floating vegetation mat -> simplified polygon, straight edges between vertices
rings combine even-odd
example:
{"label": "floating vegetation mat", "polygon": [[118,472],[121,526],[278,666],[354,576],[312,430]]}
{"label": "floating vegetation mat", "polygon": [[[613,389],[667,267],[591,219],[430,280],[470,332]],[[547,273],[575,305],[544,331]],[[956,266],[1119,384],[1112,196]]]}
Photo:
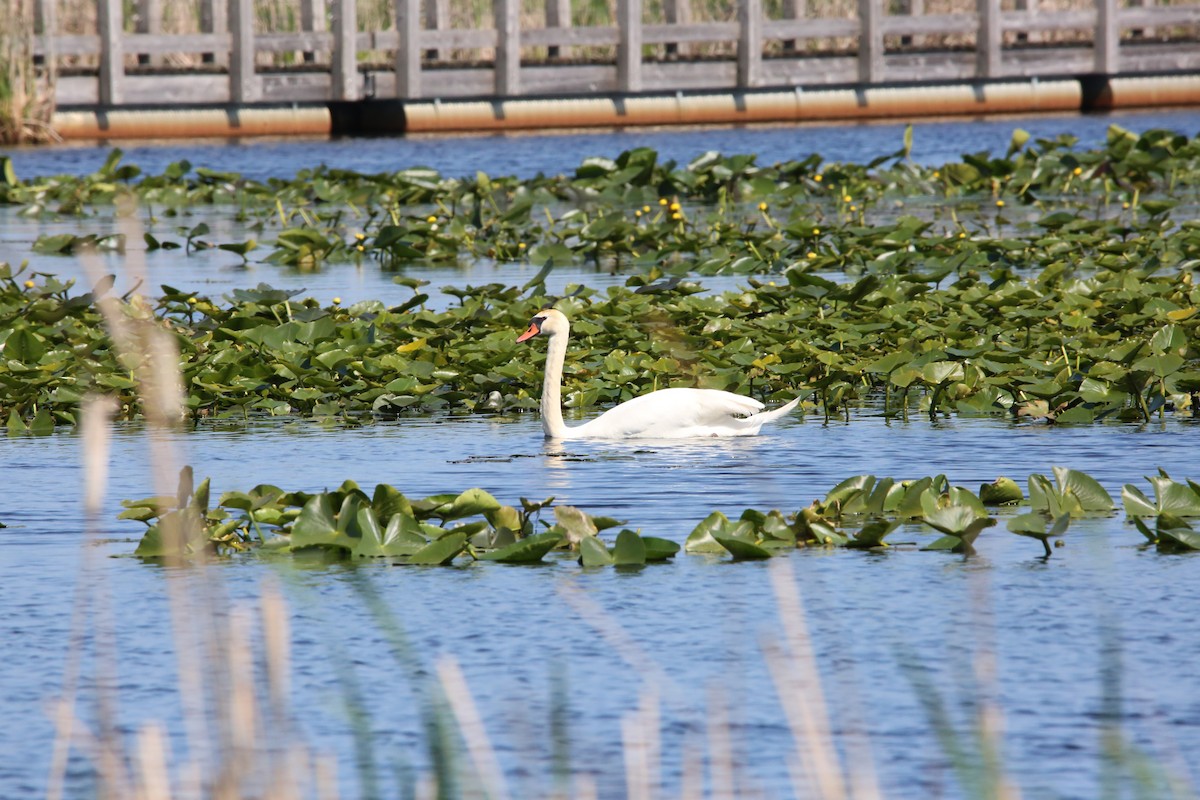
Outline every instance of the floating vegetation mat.
{"label": "floating vegetation mat", "polygon": [[[640,566],[674,557],[681,547],[673,541],[622,528],[610,545],[600,534],[625,524],[619,520],[591,515],[575,507],[522,499],[520,508],[504,505],[482,488],[412,500],[390,485],[378,484],[370,496],[351,480],[331,492],[290,492],[269,484],[223,494],[211,508],[207,479],[194,488],[191,468],[184,468],[177,497],[125,501],[121,518],[143,521],[149,526],[134,554],[146,558],[175,558],[205,552],[220,554],[250,551],[341,559],[385,558],[398,565],[447,566],[461,558],[506,563],[538,563],[554,551],[576,559],[583,567]],[[1061,540],[1075,518],[1113,515],[1117,509],[1109,493],[1089,474],[1056,466],[1052,478],[1038,473],[1027,477],[1027,496],[1014,480],[1002,477],[976,491],[951,484],[945,474],[904,481],[864,474],[845,480],[809,506],[794,513],[748,509],[735,521],[715,510],[694,528],[682,548],[688,553],[726,555],[736,560],[764,559],[796,548],[837,547],[880,551],[893,546],[884,539],[905,524],[912,532],[941,534],[918,549],[974,555],[978,536],[998,522],[992,511],[1009,506],[1008,531],[1041,541],[1047,558],[1052,555],[1050,540]],[[1200,535],[1185,518],[1200,517],[1200,484],[1175,481],[1162,471],[1149,480],[1154,500],[1130,483],[1121,491],[1125,512],[1148,542],[1167,553],[1200,550]],[[553,512],[554,523],[539,519],[546,510]]]}
{"label": "floating vegetation mat", "polygon": [[[1019,130],[1003,158],[980,154],[932,169],[908,161],[911,131],[899,151],[869,164],[824,164],[819,157],[763,167],[753,157],[707,154],[686,165],[659,162],[653,150],[630,150],[614,160],[587,158],[572,176],[447,178],[421,168],[371,176],[321,167],[263,183],[180,162],[159,175],[144,175],[115,151],[100,173],[21,182],[8,159],[0,159],[0,198],[32,216],[86,214],[113,203],[121,229],[105,234],[43,236],[33,247],[42,254],[125,248],[134,229],[150,249],[175,249],[181,259],[200,249],[222,248],[243,258],[311,269],[345,260],[406,269],[396,280],[412,289],[406,303],[323,304],[265,285],[217,298],[172,286],[114,297],[108,279],[86,292],[28,267],[0,263],[0,413],[12,433],[44,433],[75,421],[77,402],[90,391],[118,395],[126,418],[143,414],[135,394],[138,364],[116,358],[96,303],[105,298],[117,301],[125,316],[171,333],[177,342],[188,414],[334,417],[354,424],[375,415],[535,408],[542,358],[512,341],[536,310],[554,303],[574,320],[575,341],[564,396],[574,408],[603,407],[667,385],[718,388],[779,402],[802,394],[809,413],[846,416],[867,404],[891,415],[1005,415],[1064,423],[1149,420],[1153,414],[1194,414],[1200,394],[1196,341],[1200,223],[1193,220],[1200,180],[1200,141],[1161,130],[1137,136],[1114,127],[1104,148],[1078,152],[1071,137],[1032,141]],[[526,284],[444,287],[460,304],[434,312],[419,265],[481,260],[530,263],[542,271]],[[601,292],[579,285],[553,297],[543,281],[554,268],[584,262],[629,271],[628,284]],[[231,208],[266,241],[213,241],[207,223],[187,219],[207,207]],[[743,289],[716,294],[704,290],[705,275],[745,275]]]}

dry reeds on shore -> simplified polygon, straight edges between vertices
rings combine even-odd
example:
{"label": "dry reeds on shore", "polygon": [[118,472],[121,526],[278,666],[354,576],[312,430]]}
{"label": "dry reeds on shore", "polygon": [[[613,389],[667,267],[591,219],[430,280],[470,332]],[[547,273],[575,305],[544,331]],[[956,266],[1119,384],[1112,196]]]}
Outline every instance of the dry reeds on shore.
{"label": "dry reeds on shore", "polygon": [[34,45],[35,25],[35,10],[33,0],[0,0],[0,81],[0,143],[20,143],[52,140],[57,138],[49,124],[54,108],[54,93],[56,70],[54,58],[35,59]]}

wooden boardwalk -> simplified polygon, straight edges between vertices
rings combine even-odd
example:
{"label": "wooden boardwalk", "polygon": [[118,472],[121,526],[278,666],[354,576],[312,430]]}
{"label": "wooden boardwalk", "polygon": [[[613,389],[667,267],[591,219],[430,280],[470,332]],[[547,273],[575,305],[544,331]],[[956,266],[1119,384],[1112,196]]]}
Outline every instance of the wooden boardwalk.
{"label": "wooden boardwalk", "polygon": [[[465,102],[585,102],[602,96],[619,107],[624,99],[818,92],[843,87],[859,92],[890,87],[987,86],[1014,82],[1035,88],[1066,79],[1076,82],[1078,98],[1057,103],[1102,105],[1112,77],[1153,80],[1142,89],[1150,104],[1200,104],[1200,4],[1122,6],[1115,0],[1099,0],[1081,11],[1038,11],[1035,0],[1016,0],[1021,10],[1002,10],[1000,0],[980,0],[972,13],[888,15],[883,0],[858,0],[857,16],[846,18],[799,17],[797,0],[784,0],[784,18],[767,18],[762,0],[737,0],[736,19],[689,23],[684,0],[665,0],[665,22],[647,23],[643,0],[618,0],[614,25],[572,27],[569,0],[546,0],[542,27],[522,27],[519,0],[494,0],[494,26],[486,29],[449,28],[444,0],[394,0],[394,22],[388,30],[360,31],[353,0],[301,0],[303,31],[255,32],[253,0],[202,0],[207,32],[179,35],[154,32],[155,0],[139,0],[139,32],[127,32],[123,0],[99,0],[95,35],[55,34],[51,0],[40,0],[38,54],[58,64],[57,99],[59,110],[99,114],[156,109],[339,107],[364,101],[387,101],[376,108],[416,109]],[[910,93],[902,106],[926,96]],[[503,107],[491,114],[503,121]],[[929,110],[909,107],[914,116]]]}

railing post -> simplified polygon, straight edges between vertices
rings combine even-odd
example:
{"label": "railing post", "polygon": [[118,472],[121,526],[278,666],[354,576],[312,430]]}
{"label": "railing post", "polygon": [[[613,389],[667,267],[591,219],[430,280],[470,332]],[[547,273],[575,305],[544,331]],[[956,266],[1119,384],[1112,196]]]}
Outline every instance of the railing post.
{"label": "railing post", "polygon": [[414,99],[421,96],[421,52],[419,47],[420,31],[420,0],[395,0],[396,22],[399,42],[395,57],[396,85],[396,97],[402,99]]}
{"label": "railing post", "polygon": [[[570,0],[545,0],[545,15],[547,28],[568,28],[572,26]],[[550,45],[547,50],[547,58],[558,58],[562,54],[559,45]]]}
{"label": "railing post", "polygon": [[[900,0],[901,13],[911,17],[920,16],[925,13],[924,6],[924,0]],[[915,37],[910,35],[902,35],[900,42],[902,46],[912,46],[916,41]]]}
{"label": "railing post", "polygon": [[978,78],[985,79],[1000,77],[1001,72],[1001,49],[1002,45],[1000,19],[1000,0],[977,0],[978,25],[976,48],[976,74]]}
{"label": "railing post", "polygon": [[34,32],[42,38],[42,50],[45,55],[35,58],[35,63],[46,63],[52,65],[56,65],[56,37],[57,31],[56,4],[55,0],[36,0],[34,7]]}
{"label": "railing post", "polygon": [[756,87],[761,83],[762,51],[762,17],[763,13],[762,0],[738,0],[739,36],[737,50],[737,87],[743,89]]}
{"label": "railing post", "polygon": [[123,0],[97,0],[97,25],[100,42],[100,50],[98,100],[101,107],[112,107],[123,103],[124,54],[123,39]]}
{"label": "railing post", "polygon": [[642,87],[642,40],[643,0],[617,0],[617,22],[619,34],[619,41],[617,55],[618,90],[622,92],[639,92]]}
{"label": "railing post", "polygon": [[858,7],[860,27],[858,60],[859,82],[864,83],[875,83],[881,78],[883,71],[883,43],[881,19],[882,8],[881,0],[859,0]]}
{"label": "railing post", "polygon": [[[442,30],[449,27],[449,0],[426,0],[424,17],[425,29],[430,30]],[[430,60],[437,60],[440,54],[436,48],[425,51],[426,58]]]}
{"label": "railing post", "polygon": [[1094,34],[1095,72],[1104,75],[1113,75],[1119,71],[1119,29],[1117,16],[1118,12],[1116,0],[1096,0],[1096,29]]}
{"label": "railing post", "polygon": [[333,10],[333,25],[334,47],[332,76],[334,100],[353,101],[359,99],[357,64],[357,17],[355,0],[336,0]]}
{"label": "railing post", "polygon": [[[781,11],[781,18],[785,20],[795,20],[804,16],[804,7],[806,4],[805,0],[783,0]],[[796,40],[792,39],[787,39],[782,41],[782,48],[785,53],[794,53],[796,49]]]}
{"label": "railing post", "polygon": [[[325,0],[300,0],[301,29],[306,32],[324,32],[327,28],[326,17],[327,9]],[[307,50],[302,53],[303,62],[308,63],[314,63],[316,59],[313,51]]]}
{"label": "railing post", "polygon": [[[228,30],[228,20],[229,14],[227,0],[202,0],[200,8],[201,13],[200,28],[203,33],[225,34]],[[228,62],[228,54],[210,52],[201,54],[202,63],[217,64],[224,67]]]}
{"label": "railing post", "polygon": [[255,50],[253,20],[253,0],[229,0],[229,27],[231,39],[231,47],[229,71],[230,89],[230,102],[236,105],[253,102],[259,99],[259,91],[255,69]]}
{"label": "railing post", "polygon": [[497,34],[497,43],[495,55],[495,71],[494,78],[495,94],[503,97],[520,95],[520,17],[520,0],[494,0],[495,26]]}
{"label": "railing post", "polygon": [[[157,34],[162,32],[162,5],[161,0],[138,0],[135,4],[135,29],[137,33],[146,34]],[[161,57],[156,57],[152,59],[150,55],[145,53],[137,53],[137,61],[139,65],[156,64],[161,63]]]}
{"label": "railing post", "polygon": [[[1037,10],[1038,0],[1014,0],[1014,9],[1019,12],[1031,11],[1036,12]],[[1030,41],[1036,41],[1039,37],[1037,33],[1031,34],[1026,31],[1018,31],[1015,38],[1018,43],[1024,43]]]}
{"label": "railing post", "polygon": [[[692,21],[692,13],[689,0],[664,0],[663,8],[665,22],[669,25],[686,25]],[[672,43],[666,43],[665,52],[669,57],[687,53],[689,48],[686,44]]]}

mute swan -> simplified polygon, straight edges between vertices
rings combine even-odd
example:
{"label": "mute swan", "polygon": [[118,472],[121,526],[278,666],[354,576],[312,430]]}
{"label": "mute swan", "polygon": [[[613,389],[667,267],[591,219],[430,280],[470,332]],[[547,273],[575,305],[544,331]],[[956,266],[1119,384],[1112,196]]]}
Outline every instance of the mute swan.
{"label": "mute swan", "polygon": [[594,438],[673,438],[741,436],[756,435],[763,424],[783,416],[797,406],[799,397],[775,410],[763,412],[764,405],[755,399],[719,390],[688,388],[666,388],[637,397],[610,409],[597,418],[578,426],[568,427],[564,424],[561,407],[561,381],[570,327],[567,317],[558,310],[549,309],[538,313],[528,328],[516,341],[523,342],[539,335],[546,335],[549,339],[541,405],[542,423],[546,438],[556,439]]}

